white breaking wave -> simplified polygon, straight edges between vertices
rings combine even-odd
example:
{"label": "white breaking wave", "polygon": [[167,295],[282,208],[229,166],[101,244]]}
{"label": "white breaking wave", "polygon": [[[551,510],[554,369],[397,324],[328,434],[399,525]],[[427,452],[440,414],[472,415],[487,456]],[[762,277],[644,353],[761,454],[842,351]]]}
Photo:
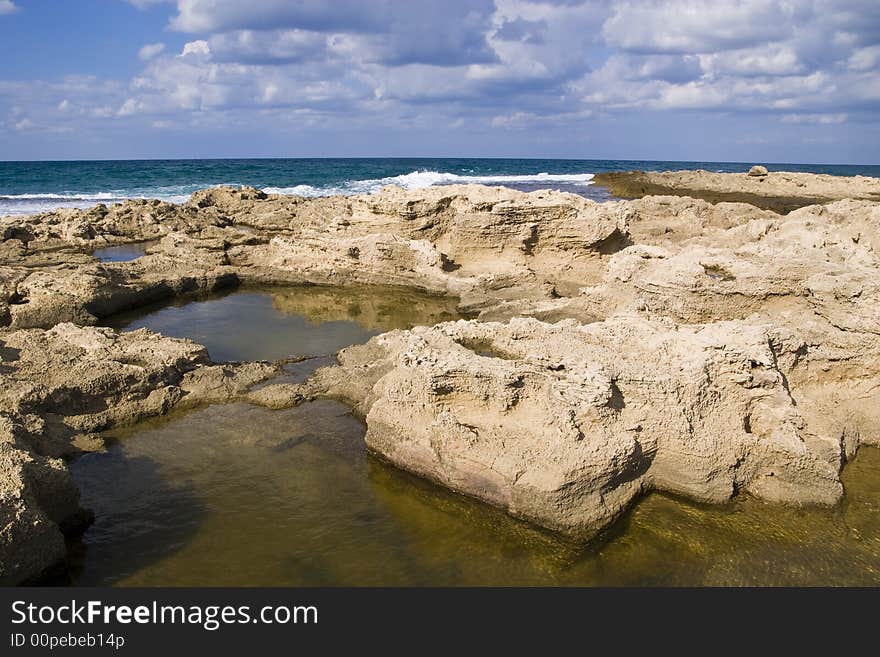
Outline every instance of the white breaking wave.
{"label": "white breaking wave", "polygon": [[271,194],[298,195],[307,197],[374,193],[387,185],[396,185],[408,189],[420,189],[436,185],[461,184],[481,184],[490,185],[513,184],[545,184],[562,183],[570,185],[590,185],[594,176],[592,173],[572,174],[553,174],[544,172],[530,175],[463,175],[433,171],[414,171],[409,173],[391,177],[350,181],[335,186],[317,187],[310,185],[298,185],[290,187],[267,187],[262,190]]}
{"label": "white breaking wave", "polygon": [[20,216],[50,211],[61,208],[71,208],[86,209],[102,203],[107,204],[121,202],[130,199],[158,199],[173,203],[184,203],[189,199],[192,192],[212,185],[191,185],[187,186],[176,186],[132,189],[128,190],[123,189],[98,192],[83,192],[69,191],[50,193],[0,194],[0,216]]}
{"label": "white breaking wave", "polygon": [[108,193],[81,194],[63,193],[36,193],[33,194],[0,195],[0,200],[8,201],[27,200],[77,200],[100,199],[108,199],[115,198],[115,195]]}
{"label": "white breaking wave", "polygon": [[[571,174],[554,174],[545,172],[527,175],[467,175],[425,170],[394,176],[374,179],[352,180],[335,185],[317,186],[302,184],[289,187],[264,187],[265,193],[317,197],[336,195],[353,195],[373,193],[388,185],[395,185],[408,189],[420,189],[436,185],[462,184],[511,185],[546,185],[563,184],[569,186],[586,186],[592,184],[593,173]],[[0,215],[26,215],[49,211],[59,208],[88,208],[100,203],[112,203],[132,199],[154,198],[173,203],[185,203],[194,191],[217,185],[213,184],[187,185],[147,188],[110,190],[101,192],[86,192],[32,193],[8,195],[0,194]]]}

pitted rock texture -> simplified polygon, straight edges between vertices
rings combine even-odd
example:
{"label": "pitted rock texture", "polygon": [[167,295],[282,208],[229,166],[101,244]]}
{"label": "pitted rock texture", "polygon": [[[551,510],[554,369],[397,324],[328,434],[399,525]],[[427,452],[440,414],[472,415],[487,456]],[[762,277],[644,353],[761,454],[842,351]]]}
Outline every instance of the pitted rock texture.
{"label": "pitted rock texture", "polygon": [[[201,293],[243,282],[342,285],[366,284],[404,286],[459,297],[475,311],[502,305],[505,300],[538,299],[574,293],[587,282],[600,280],[607,256],[629,243],[624,210],[616,205],[603,206],[572,194],[547,191],[528,194],[500,188],[453,186],[410,192],[393,187],[368,197],[309,199],[266,195],[258,190],[222,188],[198,192],[173,215],[166,204],[132,201],[87,211],[67,210],[30,217],[0,218],[0,228],[7,237],[0,249],[0,326],[48,328],[63,320],[90,325],[115,312],[170,296]],[[162,237],[141,259],[120,263],[97,263],[86,254],[97,248],[126,241]]]}
{"label": "pitted rock texture", "polygon": [[279,372],[276,367],[264,363],[212,365],[203,346],[188,341],[163,337],[144,329],[121,334],[109,329],[62,323],[48,330],[34,329],[0,333],[0,490],[0,585],[18,584],[49,573],[63,560],[66,550],[62,530],[75,529],[86,517],[78,504],[79,494],[62,459],[83,451],[102,447],[94,432],[166,412],[175,407],[228,400],[245,392],[251,385]]}
{"label": "pitted rock texture", "polygon": [[[652,174],[619,174],[619,183],[641,186],[637,200],[599,204],[571,194],[458,185],[410,191],[389,187],[371,196],[310,199],[225,187],[201,191],[181,206],[146,200],[0,220],[0,515],[0,580],[10,584],[38,578],[64,558],[62,530],[83,519],[62,457],[100,446],[99,429],[189,405],[242,398],[277,409],[320,397],[343,398],[365,415],[369,448],[399,466],[537,523],[579,537],[593,536],[645,491],[661,489],[716,503],[743,492],[777,502],[832,504],[841,497],[840,470],[862,444],[880,444],[880,180],[769,172],[766,176],[688,172]],[[123,334],[93,326],[112,313],[167,297],[197,294],[244,283],[375,284],[417,288],[448,297],[477,319],[390,332],[339,353],[339,364],[318,370],[309,381],[251,387],[279,372],[277,363],[213,365],[200,345],[140,331]],[[154,239],[143,257],[127,262],[99,262],[89,254],[99,247]]]}
{"label": "pitted rock texture", "polygon": [[554,325],[519,317],[504,323],[464,321],[384,334],[363,346],[343,350],[338,367],[320,370],[314,383],[324,395],[345,399],[359,406],[368,426],[366,440],[370,448],[390,462],[452,488],[503,507],[515,515],[581,538],[592,536],[616,518],[642,492],[656,488],[708,502],[724,502],[740,490],[777,502],[834,504],[843,492],[838,477],[842,457],[839,441],[812,433],[792,398],[777,359],[785,347],[769,327],[736,321],[685,326],[626,314],[586,326],[568,319]]}
{"label": "pitted rock texture", "polygon": [[758,167],[758,176],[750,172],[741,174],[721,173],[700,170],[692,171],[652,172],[635,171],[629,172],[599,173],[594,178],[595,183],[608,187],[612,194],[626,198],[639,198],[643,196],[671,194],[699,198],[715,203],[728,201],[749,203],[759,207],[782,213],[786,213],[804,206],[846,199],[859,199],[880,201],[880,179],[863,176],[846,177],[820,174],[767,171],[764,167]]}

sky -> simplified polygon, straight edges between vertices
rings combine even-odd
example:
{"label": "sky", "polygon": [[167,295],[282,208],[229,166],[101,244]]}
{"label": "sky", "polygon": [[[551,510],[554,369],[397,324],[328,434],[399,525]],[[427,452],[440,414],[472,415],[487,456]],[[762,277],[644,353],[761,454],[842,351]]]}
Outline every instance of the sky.
{"label": "sky", "polygon": [[0,160],[216,157],[343,157],[347,156],[534,157],[880,164],[880,0],[851,0],[395,0],[0,0]]}

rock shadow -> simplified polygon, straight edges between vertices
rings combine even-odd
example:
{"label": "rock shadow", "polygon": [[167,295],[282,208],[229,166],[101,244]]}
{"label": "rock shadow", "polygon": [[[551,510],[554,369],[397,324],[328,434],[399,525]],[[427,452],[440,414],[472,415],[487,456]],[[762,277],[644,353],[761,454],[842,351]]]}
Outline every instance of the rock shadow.
{"label": "rock shadow", "polygon": [[70,467],[81,494],[80,505],[94,512],[94,522],[82,533],[68,539],[69,584],[80,586],[101,586],[112,585],[148,566],[161,561],[188,544],[198,530],[206,512],[191,486],[183,482],[170,483],[162,474],[158,465],[153,459],[141,456],[127,457],[118,442],[105,452],[90,453],[79,457]]}

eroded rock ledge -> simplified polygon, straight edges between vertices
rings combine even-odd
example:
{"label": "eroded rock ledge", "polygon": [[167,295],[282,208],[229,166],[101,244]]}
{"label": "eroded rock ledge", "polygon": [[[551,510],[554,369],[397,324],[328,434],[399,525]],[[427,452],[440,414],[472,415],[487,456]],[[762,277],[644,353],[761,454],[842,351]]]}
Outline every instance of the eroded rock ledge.
{"label": "eroded rock ledge", "polygon": [[849,198],[880,201],[880,183],[877,179],[863,176],[845,177],[804,173],[768,172],[762,167],[754,167],[749,174],[731,174],[702,171],[646,172],[641,171],[602,173],[595,176],[595,183],[607,187],[613,195],[624,198],[638,198],[651,195],[673,195],[688,196],[716,203],[723,202],[747,203],[783,214],[805,206]]}
{"label": "eroded rock ledge", "polygon": [[203,347],[189,341],[162,337],[145,329],[121,334],[110,329],[62,323],[50,329],[26,329],[0,334],[0,557],[0,583],[7,585],[38,578],[49,573],[66,555],[63,531],[74,530],[89,518],[78,505],[79,496],[62,458],[102,447],[97,431],[183,407],[230,399],[245,392],[253,384],[278,373],[278,368],[267,363],[213,365]]}
{"label": "eroded rock ledge", "polygon": [[[313,395],[341,398],[357,405],[366,418],[368,447],[396,465],[509,510],[512,514],[580,538],[590,537],[609,524],[642,492],[656,488],[708,502],[723,502],[741,490],[772,501],[827,504],[836,502],[842,491],[838,476],[843,457],[838,439],[813,434],[790,393],[777,363],[787,343],[769,327],[734,321],[688,326],[628,314],[587,325],[568,319],[552,325],[529,318],[515,318],[506,323],[464,321],[389,333],[341,353],[339,367],[322,370],[310,385]],[[252,397],[270,399],[281,391],[266,388]]]}
{"label": "eroded rock ledge", "polygon": [[[878,181],[805,176],[804,197],[846,199],[780,214],[751,205],[662,195],[600,205],[571,194],[454,185],[409,192],[394,187],[367,197],[311,199],[267,195],[255,189],[206,189],[179,206],[149,200],[0,220],[0,581],[13,584],[38,577],[64,558],[63,530],[84,520],[63,458],[98,445],[96,431],[189,405],[242,398],[277,408],[320,397],[344,398],[366,418],[368,447],[394,464],[501,507],[522,518],[580,537],[592,536],[612,521],[644,490],[665,490],[716,503],[743,491],[776,502],[832,504],[842,496],[839,471],[860,445],[880,443],[880,202],[848,199],[871,193]],[[476,319],[390,332],[339,353],[339,365],[321,369],[305,385],[279,384],[250,389],[279,371],[270,363],[215,365],[200,345],[143,331],[120,334],[94,325],[114,312],[174,295],[196,294],[242,283],[376,284],[408,286],[456,298]],[[150,239],[146,255],[130,262],[100,263],[89,254],[98,247]]]}

